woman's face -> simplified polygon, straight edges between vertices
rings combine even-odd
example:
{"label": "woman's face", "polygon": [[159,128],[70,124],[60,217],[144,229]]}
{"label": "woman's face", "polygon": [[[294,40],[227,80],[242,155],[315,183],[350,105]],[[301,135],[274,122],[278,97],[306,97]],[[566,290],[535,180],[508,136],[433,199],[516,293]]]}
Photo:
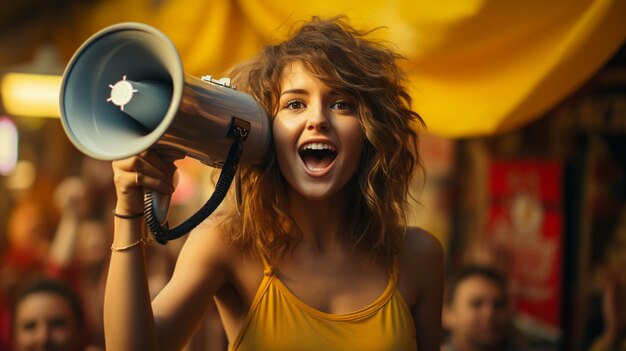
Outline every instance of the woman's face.
{"label": "woman's face", "polygon": [[310,73],[301,62],[295,62],[286,66],[282,73],[280,85],[281,89],[278,110],[273,122],[273,134],[279,168],[292,189],[307,198],[314,200],[328,199],[342,189],[357,171],[363,149],[364,135],[357,116],[357,107],[354,101],[336,91],[334,91]]}

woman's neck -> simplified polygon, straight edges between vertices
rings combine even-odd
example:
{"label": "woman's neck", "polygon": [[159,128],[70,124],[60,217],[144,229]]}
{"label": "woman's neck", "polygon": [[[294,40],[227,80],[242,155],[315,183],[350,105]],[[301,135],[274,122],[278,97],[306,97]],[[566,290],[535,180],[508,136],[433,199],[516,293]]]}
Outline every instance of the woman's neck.
{"label": "woman's neck", "polygon": [[348,225],[348,219],[349,205],[347,193],[344,189],[330,198],[319,200],[313,200],[303,197],[295,191],[291,191],[289,195],[289,203],[290,213],[294,221],[298,228],[302,233],[302,241],[300,245],[310,246],[313,249],[321,251],[332,250],[349,243],[350,235]]}

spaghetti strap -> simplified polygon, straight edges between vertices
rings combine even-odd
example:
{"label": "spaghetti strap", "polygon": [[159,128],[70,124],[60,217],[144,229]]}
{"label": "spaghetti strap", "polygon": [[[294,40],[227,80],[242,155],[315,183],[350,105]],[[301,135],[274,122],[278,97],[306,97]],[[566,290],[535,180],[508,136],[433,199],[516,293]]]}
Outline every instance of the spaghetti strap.
{"label": "spaghetti strap", "polygon": [[261,250],[260,249],[256,251],[258,251],[258,255],[260,258],[262,262],[264,267],[264,272],[263,270],[264,275],[268,276],[272,276],[274,273],[274,268],[269,262]]}
{"label": "spaghetti strap", "polygon": [[392,279],[396,279],[398,274],[399,267],[398,256],[396,253],[393,257],[392,263],[390,271],[390,276]]}

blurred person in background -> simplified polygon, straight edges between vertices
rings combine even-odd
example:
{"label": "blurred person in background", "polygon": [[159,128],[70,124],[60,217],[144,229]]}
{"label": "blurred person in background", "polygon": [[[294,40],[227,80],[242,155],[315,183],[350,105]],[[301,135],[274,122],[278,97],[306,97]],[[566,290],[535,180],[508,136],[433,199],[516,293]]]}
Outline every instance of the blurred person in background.
{"label": "blurred person in background", "polygon": [[593,335],[594,339],[589,349],[591,351],[626,351],[626,207],[624,205],[606,249],[603,262],[596,273],[599,289],[597,305],[591,307],[598,310],[601,320],[596,322],[592,317],[589,324],[597,324],[601,330],[599,335]]}
{"label": "blurred person in background", "polygon": [[50,247],[54,236],[54,230],[56,223],[56,217],[52,207],[44,204],[38,200],[38,196],[34,192],[30,195],[26,195],[18,200],[8,213],[6,230],[3,234],[3,239],[6,244],[0,254],[0,349],[6,349],[10,339],[10,303],[14,298],[20,283],[27,279],[45,274],[49,258]]}
{"label": "blurred person in background", "polygon": [[623,271],[612,270],[607,272],[603,289],[602,300],[602,307],[603,329],[601,334],[595,339],[588,351],[626,351],[626,304],[624,287],[626,282],[625,275]]}
{"label": "blurred person in background", "polygon": [[94,167],[83,164],[80,177],[71,176],[64,179],[48,191],[34,190],[20,198],[10,211],[6,233],[6,247],[1,256],[2,261],[0,281],[0,349],[5,349],[11,337],[9,329],[10,319],[9,307],[16,297],[17,289],[23,282],[42,277],[58,279],[70,285],[76,292],[85,297],[83,309],[87,311],[86,330],[93,334],[97,343],[103,345],[102,308],[106,262],[112,229],[101,219],[103,215],[98,213],[105,202],[103,197],[99,197],[97,202],[87,196],[102,192],[103,183],[94,174],[110,175],[110,166],[107,165],[107,172],[89,171]]}
{"label": "blurred person in background", "polygon": [[61,214],[61,219],[55,235],[51,251],[51,268],[57,270],[50,275],[63,279],[72,286],[81,299],[85,320],[85,330],[90,334],[92,344],[104,346],[103,317],[102,305],[106,272],[106,263],[111,237],[110,228],[99,218],[87,217],[88,207],[85,203],[86,185],[82,178],[74,177],[68,177],[59,184],[55,192],[55,202]]}
{"label": "blurred person in background", "polygon": [[52,211],[37,200],[36,195],[30,195],[19,201],[11,210],[8,216],[6,236],[7,245],[2,254],[2,287],[5,291],[14,285],[20,278],[42,269],[49,257],[50,248],[54,234],[54,229],[56,225],[55,217]]}
{"label": "blurred person in background", "polygon": [[85,350],[84,329],[83,316],[80,301],[70,288],[61,282],[56,280],[42,279],[28,284],[17,296],[12,312],[12,322],[13,348],[17,351],[54,350],[71,351]]}
{"label": "blurred person in background", "polygon": [[506,278],[500,270],[488,266],[475,264],[461,267],[452,278],[449,283],[446,292],[442,318],[443,326],[449,333],[448,339],[442,346],[442,351],[510,351],[533,350],[551,350],[551,347],[532,346],[529,341],[520,336],[513,326],[512,319],[513,311]]}
{"label": "blurred person in background", "polygon": [[7,224],[0,241],[3,245],[0,254],[0,350],[7,350],[11,340],[10,323],[10,303],[15,300],[18,289],[24,282],[43,277],[58,279],[72,286],[75,291],[85,298],[83,308],[86,312],[86,329],[94,338],[94,343],[103,345],[102,304],[107,261],[112,234],[112,221],[104,221],[110,214],[115,196],[112,182],[110,164],[85,157],[80,160],[80,176],[70,176],[57,183],[45,177],[39,177],[33,186],[21,193],[13,194],[15,200],[7,216]]}

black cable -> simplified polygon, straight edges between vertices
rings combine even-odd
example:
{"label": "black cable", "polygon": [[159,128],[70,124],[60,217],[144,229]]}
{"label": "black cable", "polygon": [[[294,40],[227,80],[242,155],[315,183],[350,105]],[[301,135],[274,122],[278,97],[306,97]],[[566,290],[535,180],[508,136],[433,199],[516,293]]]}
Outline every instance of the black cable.
{"label": "black cable", "polygon": [[176,239],[188,233],[208,217],[219,205],[225,197],[228,190],[235,176],[242,150],[243,138],[238,138],[231,146],[213,193],[204,205],[197,212],[175,228],[169,229],[168,223],[161,225],[154,214],[153,203],[153,196],[152,192],[147,192],[144,202],[144,206],[145,220],[156,241],[165,245],[168,241]]}

